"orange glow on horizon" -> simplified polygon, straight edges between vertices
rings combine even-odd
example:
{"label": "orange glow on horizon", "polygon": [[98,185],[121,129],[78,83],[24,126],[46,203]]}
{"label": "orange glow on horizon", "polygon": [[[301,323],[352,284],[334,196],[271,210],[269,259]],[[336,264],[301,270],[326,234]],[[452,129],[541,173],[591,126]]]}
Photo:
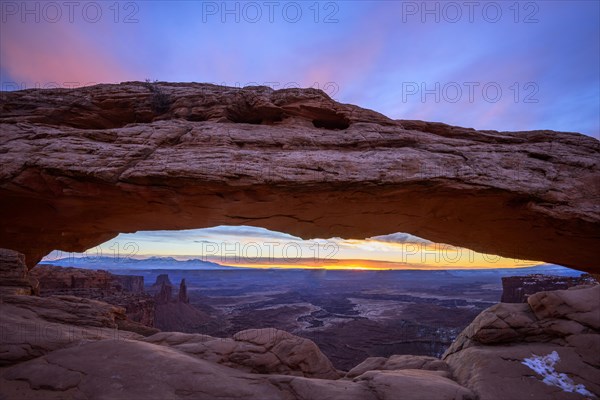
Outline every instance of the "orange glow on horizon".
{"label": "orange glow on horizon", "polygon": [[514,269],[530,267],[543,264],[543,262],[527,261],[516,263],[510,263],[506,262],[499,265],[475,265],[453,264],[438,265],[416,264],[400,263],[384,261],[370,260],[346,260],[342,259],[328,260],[321,260],[304,259],[286,263],[285,260],[274,260],[271,262],[254,262],[227,261],[222,263],[229,266],[243,268],[270,269],[304,269],[345,270],[442,270],[508,268]]}
{"label": "orange glow on horizon", "polygon": [[[176,231],[152,231],[123,234],[86,252],[89,257],[115,254],[116,248],[123,254],[138,259],[153,257],[170,257],[180,261],[195,259],[231,267],[265,269],[314,269],[337,270],[467,270],[534,267],[545,262],[517,259],[482,253],[464,248],[441,243],[436,243],[405,233],[397,233],[362,239],[344,239],[335,237],[328,239],[302,239],[283,233],[248,226],[235,227],[222,226],[212,228]],[[62,257],[59,253],[45,257],[45,262]]]}

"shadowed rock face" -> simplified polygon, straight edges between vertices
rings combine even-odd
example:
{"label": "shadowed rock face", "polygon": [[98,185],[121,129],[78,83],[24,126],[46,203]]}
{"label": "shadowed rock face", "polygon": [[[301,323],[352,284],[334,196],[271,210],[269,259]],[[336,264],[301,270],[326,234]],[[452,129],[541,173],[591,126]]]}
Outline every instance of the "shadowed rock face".
{"label": "shadowed rock face", "polygon": [[[582,286],[569,289],[537,293],[530,296],[525,304],[500,303],[482,312],[459,336],[446,352],[443,357],[458,382],[476,392],[481,400],[529,398],[544,399],[571,399],[596,398],[600,393],[600,304],[600,285],[589,287]],[[590,396],[581,396],[581,392],[575,393],[572,388],[562,390],[550,383],[540,384],[544,378],[540,372],[536,373],[522,362],[527,358],[547,356],[554,353],[561,360],[555,365],[557,373],[564,374],[577,385],[583,385]]]}
{"label": "shadowed rock face", "polygon": [[76,268],[47,265],[40,265],[29,271],[29,279],[33,278],[39,282],[39,294],[44,297],[56,295],[68,295],[103,301],[118,306],[125,308],[127,319],[152,327],[154,322],[155,302],[152,297],[144,293],[144,282],[142,276],[120,275],[115,275],[107,271],[99,270],[89,270]]}
{"label": "shadowed rock face", "polygon": [[552,262],[593,272],[600,271],[596,250],[600,235],[600,142],[579,134],[547,131],[513,132],[480,131],[421,121],[392,120],[375,112],[336,102],[317,89],[272,90],[264,87],[232,88],[201,84],[147,84],[132,82],[118,85],[103,85],[71,90],[64,89],[2,93],[0,153],[0,246],[23,252],[30,267],[51,250],[82,251],[126,231],[197,228],[223,224],[260,226],[304,237],[334,237],[358,238],[403,231],[433,240],[500,255]]}
{"label": "shadowed rock face", "polygon": [[28,276],[28,270],[25,262],[24,255],[14,251],[0,248],[0,298],[4,295],[27,295],[32,294],[34,287],[38,286],[34,280],[30,280]]}

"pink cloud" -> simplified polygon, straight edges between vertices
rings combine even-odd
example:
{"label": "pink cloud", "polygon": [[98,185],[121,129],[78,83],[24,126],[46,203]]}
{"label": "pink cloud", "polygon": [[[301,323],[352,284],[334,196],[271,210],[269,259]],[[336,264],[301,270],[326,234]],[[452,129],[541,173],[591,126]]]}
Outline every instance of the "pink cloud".
{"label": "pink cloud", "polygon": [[22,24],[17,21],[13,22],[9,21],[3,28],[3,34],[0,40],[1,50],[2,67],[18,85],[25,84],[27,88],[38,86],[44,87],[52,85],[65,86],[77,86],[105,82],[113,82],[127,79],[131,74],[108,52],[99,50],[95,43],[80,32],[77,25],[53,24]]}

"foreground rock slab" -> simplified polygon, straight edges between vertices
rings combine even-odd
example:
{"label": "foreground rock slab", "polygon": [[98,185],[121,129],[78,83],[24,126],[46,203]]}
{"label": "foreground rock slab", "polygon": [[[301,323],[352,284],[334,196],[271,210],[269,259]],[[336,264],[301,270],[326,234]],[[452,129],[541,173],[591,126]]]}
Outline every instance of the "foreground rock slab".
{"label": "foreground rock slab", "polygon": [[[592,287],[575,287],[571,289],[537,293],[529,297],[527,304],[515,304],[501,303],[491,307],[480,314],[459,336],[446,352],[443,357],[457,381],[477,393],[481,400],[512,399],[579,399],[600,397],[600,298],[600,284]],[[551,367],[553,374],[539,372],[526,365],[525,360],[551,356],[556,358]]]}
{"label": "foreground rock slab", "polygon": [[[274,329],[245,330],[228,339],[174,332],[161,332],[148,337],[116,329],[124,309],[92,300],[65,296],[42,298],[31,296],[5,296],[0,307],[0,330],[3,340],[0,344],[0,393],[7,399],[138,399],[293,399],[376,400],[388,399],[429,400],[502,400],[508,399],[559,400],[593,399],[600,397],[600,336],[594,307],[589,306],[600,293],[600,286],[537,293],[529,298],[530,304],[498,304],[481,313],[470,326],[462,332],[441,360],[431,357],[404,355],[370,358],[354,368],[343,377],[311,341]],[[542,369],[535,366],[541,357],[545,360]]]}
{"label": "foreground rock slab", "polygon": [[404,355],[393,355],[388,358],[382,357],[370,357],[349,371],[345,376],[349,378],[354,378],[368,371],[377,370],[403,370],[408,369],[423,370],[443,372],[445,376],[450,377],[450,368],[445,362],[437,358],[428,356]]}
{"label": "foreground rock slab", "polygon": [[121,233],[142,230],[199,228],[225,224],[261,226],[307,238],[330,237],[361,238],[404,231],[435,241],[520,259],[540,260],[600,273],[596,249],[600,236],[600,141],[581,134],[546,131],[514,132],[483,131],[419,121],[393,120],[372,111],[336,102],[318,89],[273,90],[265,87],[235,88],[193,83],[155,83],[130,82],[117,85],[98,85],[84,88],[3,92],[0,99],[0,220],[0,246],[25,253],[30,267],[54,249],[84,251]]}
{"label": "foreground rock slab", "polygon": [[251,329],[237,333],[231,339],[217,338],[204,335],[172,332],[160,332],[143,340],[147,342],[171,346],[176,349],[203,359],[250,372],[285,374],[326,379],[336,379],[342,376],[333,366],[330,361],[320,350],[314,342],[277,329]]}
{"label": "foreground rock slab", "polygon": [[152,329],[127,320],[124,309],[103,302],[71,296],[56,296],[44,298],[33,296],[14,296],[3,296],[0,300],[0,366],[12,364],[38,357],[54,350],[79,345],[86,342],[109,338],[143,338],[136,331],[143,333]]}
{"label": "foreground rock slab", "polygon": [[4,394],[10,398],[18,394],[21,399],[83,398],[92,400],[99,399],[217,399],[255,399],[308,400],[321,399],[344,400],[375,400],[400,398],[410,400],[476,400],[472,392],[453,381],[430,371],[407,370],[394,372],[388,371],[372,371],[353,380],[327,380],[288,376],[252,374],[206,361],[169,347],[128,340],[102,340],[76,347],[56,351],[44,356],[1,371],[0,382]]}
{"label": "foreground rock slab", "polygon": [[[600,348],[599,337],[594,340],[596,344],[591,348],[582,347],[578,348],[542,343],[535,343],[507,346],[496,346],[472,347],[461,351],[446,358],[457,381],[475,392],[480,400],[521,399],[544,400],[572,400],[595,399],[600,393],[600,365],[592,366],[587,364],[582,360],[581,353],[598,352]],[[557,373],[565,374],[576,384],[583,385],[592,396],[586,396],[579,393],[566,391],[555,385],[549,385],[543,382],[544,377],[523,364],[524,360],[535,355],[542,356],[550,354],[555,350],[561,359],[555,367]]]}

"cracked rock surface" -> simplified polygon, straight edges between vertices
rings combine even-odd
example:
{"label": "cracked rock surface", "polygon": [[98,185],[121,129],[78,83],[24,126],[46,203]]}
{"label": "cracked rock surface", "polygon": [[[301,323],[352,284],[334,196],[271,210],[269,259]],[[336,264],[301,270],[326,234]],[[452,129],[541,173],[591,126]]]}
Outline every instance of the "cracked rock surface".
{"label": "cracked rock surface", "polygon": [[340,377],[340,373],[334,368],[330,361],[320,350],[314,342],[277,329],[249,329],[235,334],[231,339],[217,338],[205,335],[170,332],[161,332],[144,339],[145,342],[170,346],[176,349],[200,358],[249,372],[260,373],[274,373],[326,379],[336,379]]}
{"label": "cracked rock surface", "polygon": [[83,251],[126,231],[197,228],[226,224],[261,226],[307,238],[322,237],[361,238],[404,231],[435,241],[511,257],[551,262],[593,272],[600,272],[596,250],[600,235],[600,141],[580,134],[546,131],[514,132],[483,131],[420,121],[393,120],[373,111],[335,102],[319,89],[274,90],[264,87],[235,88],[193,83],[154,83],[129,82],[116,85],[98,85],[84,88],[3,92],[0,99],[0,214],[0,246],[24,253],[30,267],[52,250]]}
{"label": "cracked rock surface", "polygon": [[197,399],[302,399],[375,400],[401,398],[411,400],[475,400],[474,394],[468,389],[433,371],[408,370],[396,371],[371,371],[351,380],[330,380],[281,375],[253,374],[207,361],[170,347],[130,340],[103,340],[79,346],[56,351],[32,361],[20,364],[1,373],[0,382],[8,395],[20,393],[23,399],[51,399],[59,393],[65,398],[98,399],[119,398],[170,399],[192,398]]}
{"label": "cracked rock surface", "polygon": [[565,374],[577,384],[582,384],[590,392],[600,398],[600,308],[600,284],[592,287],[575,287],[570,289],[536,293],[528,298],[527,304],[500,303],[485,310],[460,334],[443,356],[458,382],[476,392],[481,400],[522,398],[535,399],[585,399],[581,394],[567,392],[555,386],[542,383],[543,378],[521,362],[532,355],[545,356],[556,351],[560,359],[556,366],[556,372]]}

